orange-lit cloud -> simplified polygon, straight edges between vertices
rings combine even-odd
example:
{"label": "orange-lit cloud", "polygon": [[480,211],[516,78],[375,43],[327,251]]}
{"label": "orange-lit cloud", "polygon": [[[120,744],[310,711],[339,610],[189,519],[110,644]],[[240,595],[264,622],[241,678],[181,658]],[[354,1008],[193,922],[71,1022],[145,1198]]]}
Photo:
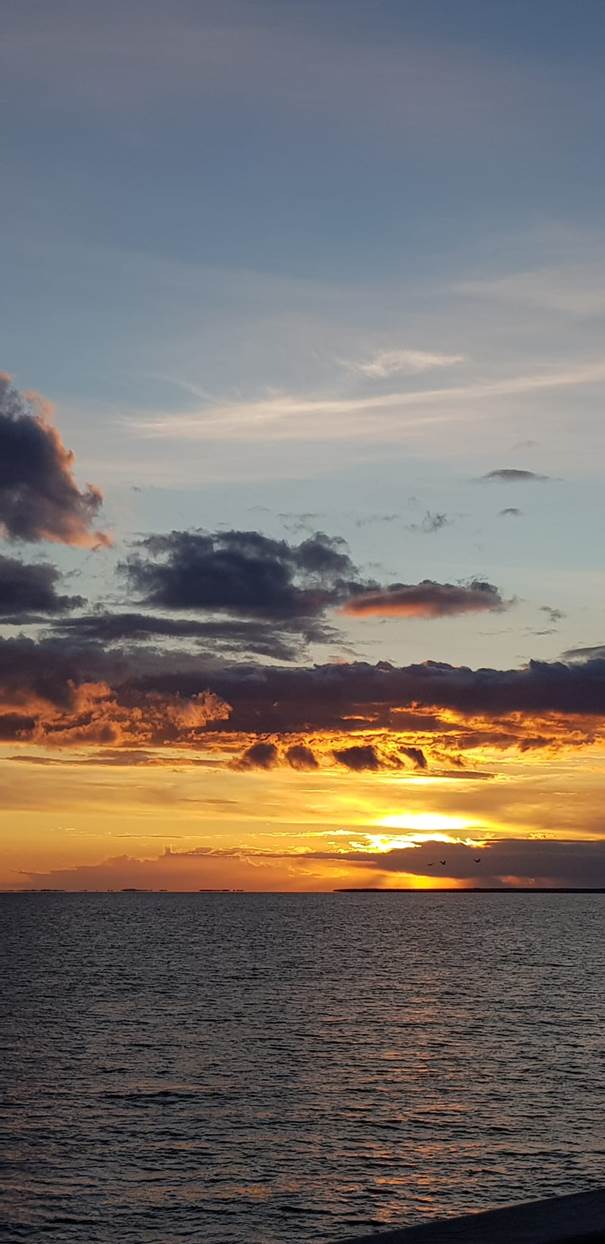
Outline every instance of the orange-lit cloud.
{"label": "orange-lit cloud", "polygon": [[343,613],[355,616],[368,615],[430,619],[483,611],[500,612],[511,603],[504,601],[497,588],[486,582],[474,580],[466,585],[460,585],[424,580],[417,584],[392,584],[382,589],[355,595],[342,606]]}

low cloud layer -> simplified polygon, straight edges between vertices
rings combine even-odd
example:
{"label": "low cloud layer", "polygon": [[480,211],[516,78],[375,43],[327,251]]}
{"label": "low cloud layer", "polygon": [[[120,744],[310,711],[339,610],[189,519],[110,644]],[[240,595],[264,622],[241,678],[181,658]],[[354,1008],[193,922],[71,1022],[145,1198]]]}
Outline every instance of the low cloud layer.
{"label": "low cloud layer", "polygon": [[417,846],[382,852],[349,851],[345,853],[317,852],[315,858],[338,860],[374,870],[379,874],[407,874],[432,877],[437,887],[446,878],[478,886],[519,886],[605,887],[605,841],[564,841],[553,839],[500,839],[480,846],[455,842],[427,841]]}
{"label": "low cloud layer", "polygon": [[74,456],[63,444],[59,432],[50,421],[48,407],[35,396],[25,399],[11,386],[9,377],[1,375],[0,380],[0,530],[7,539],[36,542],[42,540],[76,546],[91,547],[108,543],[107,536],[92,529],[102,503],[102,493],[95,486],[89,485],[81,492],[73,476]]}
{"label": "low cloud layer", "polygon": [[155,639],[188,640],[197,641],[203,650],[224,656],[232,654],[260,656],[281,661],[292,661],[304,656],[308,640],[330,643],[337,632],[319,619],[314,619],[307,629],[297,620],[282,619],[279,624],[261,619],[243,619],[223,618],[216,620],[193,618],[181,618],[136,612],[113,613],[100,611],[95,613],[62,619],[54,625],[54,632],[77,640],[115,645],[147,642]]}
{"label": "low cloud layer", "polygon": [[[445,749],[449,756],[482,745],[525,750],[583,746],[603,737],[605,729],[605,659],[570,662],[533,662],[519,670],[472,669],[435,662],[399,667],[386,663],[342,662],[310,667],[231,663],[188,653],[134,647],[109,649],[93,643],[18,638],[0,640],[0,705],[10,737],[26,738],[75,730],[114,715],[122,741],[127,742],[128,732],[121,729],[122,712],[140,717],[137,738],[145,734],[144,717],[151,703],[200,703],[199,696],[213,695],[227,710],[208,716],[203,729],[211,734],[227,732],[245,746],[263,736],[304,744],[314,733],[340,751],[347,750],[331,739],[366,734],[355,746],[371,747],[377,763],[396,764],[394,748],[420,748]],[[159,708],[154,739],[196,738],[185,729],[175,734],[169,710],[163,734]],[[370,752],[363,751],[356,759],[375,763]],[[414,753],[405,753],[417,767]]]}
{"label": "low cloud layer", "polygon": [[[168,847],[155,858],[138,859],[123,854],[98,863],[22,874],[20,885],[24,888],[62,887],[69,890],[117,888],[131,886],[188,890],[202,886],[233,885],[234,868],[240,885],[257,890],[261,876],[263,889],[283,889],[286,875],[290,888],[298,889],[313,866],[314,888],[330,889],[345,884],[385,888],[410,885],[410,878],[422,876],[437,888],[453,884],[470,888],[493,887],[500,889],[541,887],[584,888],[605,887],[605,841],[564,841],[552,839],[501,839],[480,846],[437,841],[384,852],[357,850],[271,851],[237,847]],[[349,870],[349,881],[343,882],[343,869]],[[456,903],[466,901],[462,895],[451,900]]]}

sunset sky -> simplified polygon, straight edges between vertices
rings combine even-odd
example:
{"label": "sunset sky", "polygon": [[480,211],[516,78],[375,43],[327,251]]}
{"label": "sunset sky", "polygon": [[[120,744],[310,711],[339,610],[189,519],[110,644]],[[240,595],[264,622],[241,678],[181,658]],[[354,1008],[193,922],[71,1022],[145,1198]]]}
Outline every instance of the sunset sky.
{"label": "sunset sky", "polygon": [[604,165],[605,11],[601,0],[505,0],[131,0],[94,5],[75,0],[5,0],[0,63],[8,128],[3,149],[0,428],[0,776],[2,790],[0,887],[320,890],[343,886],[605,885],[605,613],[603,595],[605,323]]}

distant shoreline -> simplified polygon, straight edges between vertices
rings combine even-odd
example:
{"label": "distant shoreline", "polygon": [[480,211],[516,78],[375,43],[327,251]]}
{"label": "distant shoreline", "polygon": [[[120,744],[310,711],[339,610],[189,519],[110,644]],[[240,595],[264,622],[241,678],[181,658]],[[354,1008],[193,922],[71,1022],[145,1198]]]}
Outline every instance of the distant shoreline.
{"label": "distant shoreline", "polygon": [[385,888],[373,887],[340,887],[329,890],[316,891],[274,890],[243,890],[207,889],[183,890],[123,888],[119,890],[107,889],[97,889],[71,890],[56,888],[25,888],[17,890],[0,890],[0,897],[4,895],[113,895],[117,896],[126,894],[145,895],[169,894],[174,895],[210,894],[233,895],[306,895],[313,896],[323,894],[370,894],[381,895],[398,894],[417,895],[436,894],[459,895],[488,894],[605,894],[605,887],[437,887],[428,888],[398,887]]}
{"label": "distant shoreline", "polygon": [[340,887],[333,892],[338,893],[388,894],[395,893],[418,894],[436,893],[461,895],[482,893],[499,894],[521,893],[528,894],[542,894],[549,893],[566,894],[587,893],[605,894],[605,887],[518,887],[438,887],[414,888],[394,887],[390,888],[368,887]]}

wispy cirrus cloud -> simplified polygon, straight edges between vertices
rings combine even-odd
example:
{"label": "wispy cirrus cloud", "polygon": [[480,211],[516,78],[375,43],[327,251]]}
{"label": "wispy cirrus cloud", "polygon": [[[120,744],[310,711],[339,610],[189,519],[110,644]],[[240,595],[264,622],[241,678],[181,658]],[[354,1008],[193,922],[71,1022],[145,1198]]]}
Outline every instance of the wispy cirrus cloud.
{"label": "wispy cirrus cloud", "polygon": [[[473,403],[506,397],[593,384],[605,380],[605,358],[590,363],[494,379],[478,379],[463,385],[424,389],[402,389],[395,392],[354,395],[307,395],[288,392],[272,393],[260,398],[208,403],[196,412],[132,415],[125,421],[132,432],[143,438],[192,441],[246,439],[328,440],[371,436],[373,441],[399,440],[416,427],[472,420],[479,413]],[[424,406],[442,407],[433,414],[423,413]]]}
{"label": "wispy cirrus cloud", "polygon": [[349,370],[366,378],[381,380],[397,375],[417,375],[434,369],[451,367],[465,362],[465,356],[461,354],[450,354],[408,349],[381,350],[365,361],[351,361],[343,363]]}

